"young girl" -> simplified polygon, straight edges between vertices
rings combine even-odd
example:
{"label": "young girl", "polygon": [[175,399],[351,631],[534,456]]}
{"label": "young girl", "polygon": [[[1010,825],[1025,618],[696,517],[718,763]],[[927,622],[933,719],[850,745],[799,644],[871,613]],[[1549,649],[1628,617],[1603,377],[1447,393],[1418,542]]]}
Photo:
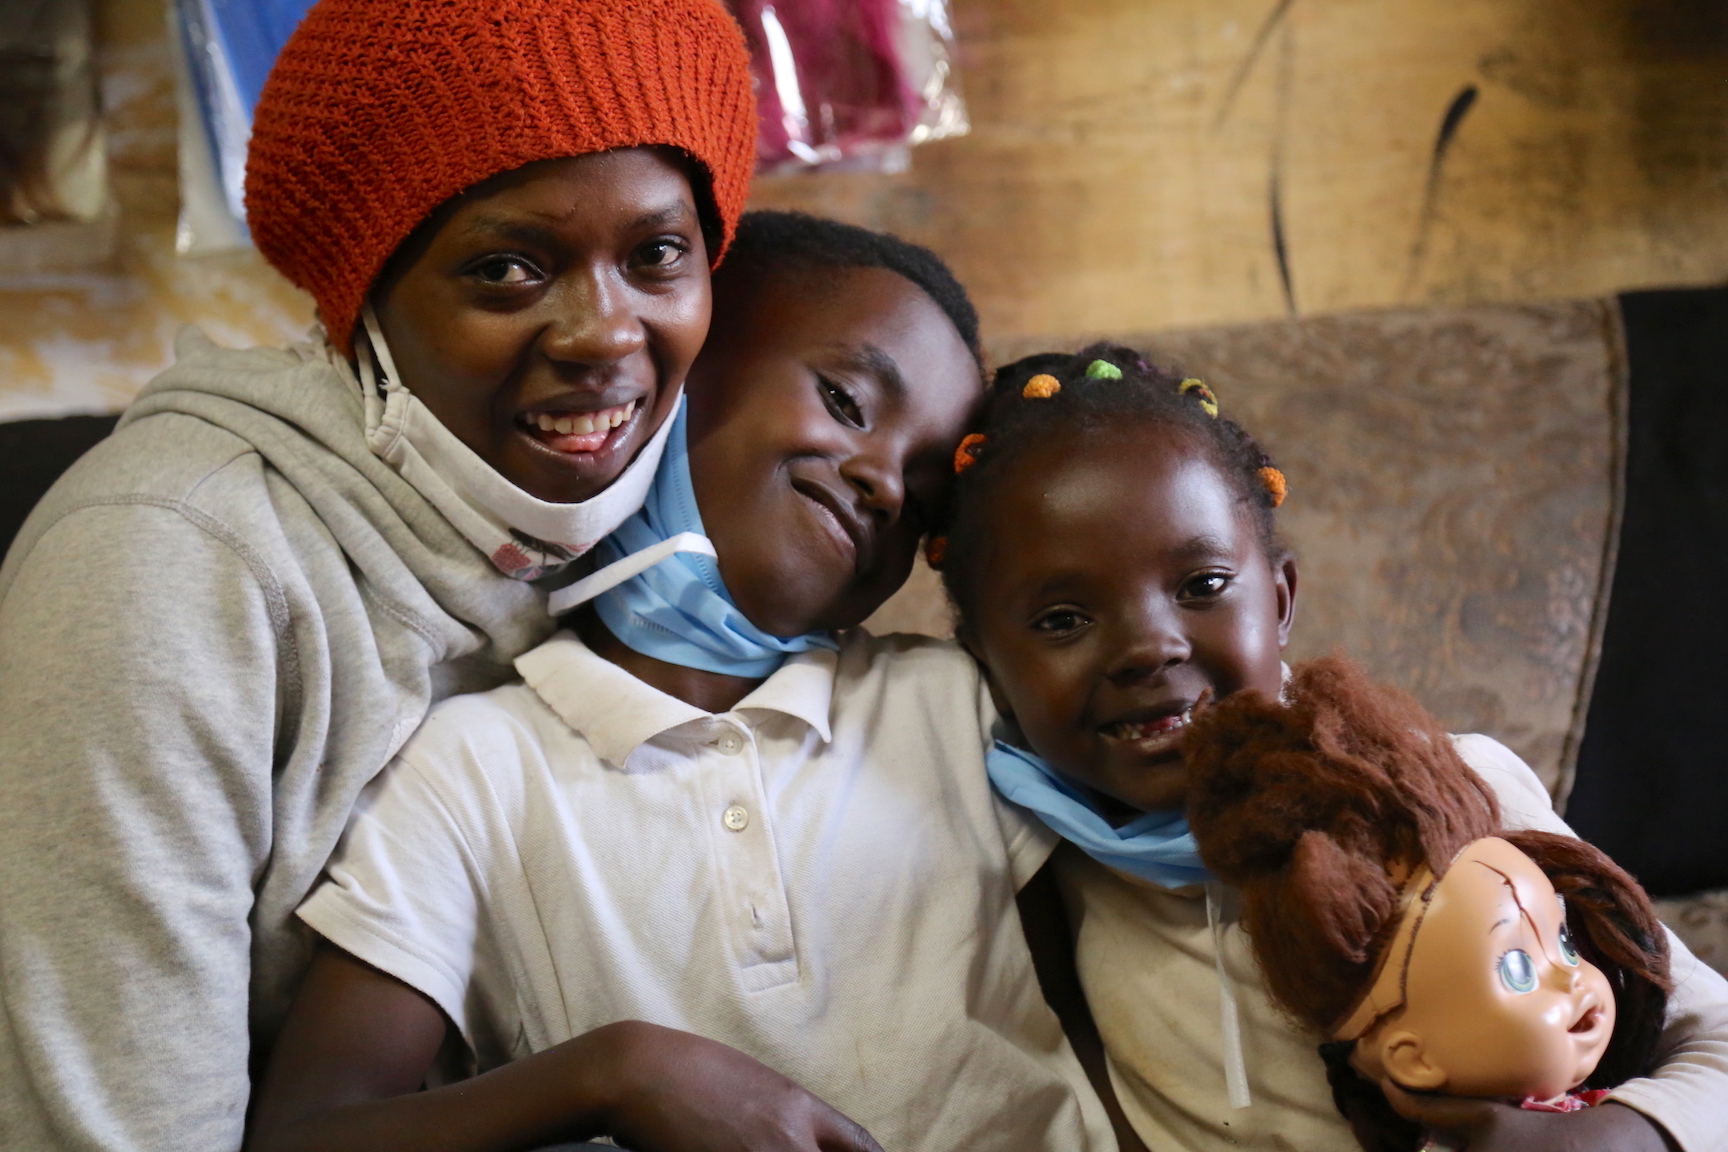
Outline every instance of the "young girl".
{"label": "young girl", "polygon": [[751,83],[741,36],[717,0],[321,0],[287,45],[258,104],[247,181],[249,225],[265,257],[315,298],[324,332],[290,350],[220,350],[193,332],[180,339],[178,363],[146,389],[115,435],[73,468],[33,514],[0,572],[0,956],[0,1110],[9,1147],[237,1149],[249,1100],[248,1062],[266,1054],[311,949],[291,915],[315,882],[360,792],[443,695],[502,682],[513,659],[551,633],[543,581],[640,507],[687,370],[709,327],[709,278],[741,211],[755,154]]}
{"label": "young girl", "polygon": [[[959,614],[959,636],[980,661],[1012,737],[990,753],[990,775],[1003,795],[1031,811],[1071,842],[1053,860],[1075,924],[1078,972],[1108,1055],[1109,1074],[1135,1131],[1151,1148],[1351,1149],[1355,1141],[1332,1099],[1315,1038],[1277,1011],[1262,984],[1232,909],[1233,897],[1203,869],[1185,822],[1184,732],[1198,703],[1249,689],[1276,700],[1297,587],[1296,563],[1275,533],[1273,512],[1285,496],[1285,479],[1203,383],[1156,371],[1127,349],[1100,345],[1076,355],[1036,355],[999,371],[981,429],[963,443],[950,527],[931,548]],[[1671,939],[1673,984],[1658,1072],[1617,1087],[1611,1104],[1564,1116],[1527,1113],[1492,1104],[1457,1101],[1416,1102],[1429,1126],[1469,1135],[1472,1149],[1566,1147],[1663,1148],[1668,1138],[1689,1152],[1723,1147],[1728,1109],[1728,986]],[[1511,752],[1484,736],[1462,736],[1457,750],[1493,791],[1508,827],[1566,832],[1533,774]]]}
{"label": "young girl", "polygon": [[[299,913],[324,939],[279,1043],[255,1117],[254,1149],[503,1149],[605,1134],[640,1152],[867,1152],[880,1146],[902,1152],[1106,1152],[1109,1126],[1038,987],[1014,913],[1016,890],[1045,859],[1052,839],[993,799],[980,761],[990,713],[975,665],[957,649],[931,640],[846,633],[900,586],[951,477],[952,450],[980,392],[972,308],[933,256],[887,237],[801,216],[751,219],[717,283],[715,335],[691,373],[691,393],[644,509],[604,545],[606,556],[659,561],[614,585],[610,565],[578,588],[602,594],[561,634],[517,661],[525,682],[441,703],[368,795],[322,885]],[[416,1092],[448,1037],[480,1074],[451,1086]]]}

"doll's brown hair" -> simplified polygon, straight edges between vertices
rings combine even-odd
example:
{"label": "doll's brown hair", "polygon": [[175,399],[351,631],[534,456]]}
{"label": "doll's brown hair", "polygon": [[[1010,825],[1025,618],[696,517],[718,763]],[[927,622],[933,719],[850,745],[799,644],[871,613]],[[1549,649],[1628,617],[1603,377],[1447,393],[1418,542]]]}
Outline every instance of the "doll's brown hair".
{"label": "doll's brown hair", "polygon": [[[1566,900],[1568,924],[1582,954],[1606,974],[1617,998],[1615,1035],[1588,1086],[1608,1087],[1648,1070],[1662,1021],[1669,985],[1665,937],[1644,893],[1632,878],[1594,847],[1573,838],[1537,831],[1503,831],[1495,796],[1462,759],[1442,726],[1408,695],[1372,682],[1358,666],[1338,655],[1299,666],[1278,702],[1255,692],[1241,692],[1196,715],[1182,746],[1189,775],[1188,816],[1204,864],[1242,892],[1242,922],[1272,999],[1299,1023],[1326,1034],[1364,993],[1399,918],[1399,890],[1388,876],[1388,866],[1428,864],[1438,878],[1461,849],[1484,836],[1500,835],[1531,857]],[[1366,1148],[1401,1148],[1410,1132],[1372,1085],[1356,1080],[1338,1051],[1328,1058],[1336,1098]]]}
{"label": "doll's brown hair", "polygon": [[1242,891],[1244,921],[1274,999],[1302,1023],[1327,1030],[1356,1002],[1371,978],[1376,955],[1396,922],[1400,892],[1387,875],[1388,864],[1428,862],[1438,877],[1461,848],[1501,827],[1494,794],[1466,767],[1441,725],[1408,696],[1373,684],[1354,663],[1335,656],[1304,665],[1287,684],[1285,703],[1242,692],[1197,715],[1183,743],[1189,775],[1188,817],[1207,868]]}

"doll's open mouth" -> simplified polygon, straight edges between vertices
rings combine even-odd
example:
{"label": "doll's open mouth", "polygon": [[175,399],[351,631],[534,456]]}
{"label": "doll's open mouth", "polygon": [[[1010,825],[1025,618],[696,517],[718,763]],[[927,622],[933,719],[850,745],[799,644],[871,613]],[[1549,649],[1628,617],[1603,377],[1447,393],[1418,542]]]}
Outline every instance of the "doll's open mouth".
{"label": "doll's open mouth", "polygon": [[1588,1005],[1578,1019],[1568,1030],[1571,1034],[1580,1035],[1586,1035],[1595,1031],[1601,1024],[1603,1015],[1600,1006],[1593,1004]]}

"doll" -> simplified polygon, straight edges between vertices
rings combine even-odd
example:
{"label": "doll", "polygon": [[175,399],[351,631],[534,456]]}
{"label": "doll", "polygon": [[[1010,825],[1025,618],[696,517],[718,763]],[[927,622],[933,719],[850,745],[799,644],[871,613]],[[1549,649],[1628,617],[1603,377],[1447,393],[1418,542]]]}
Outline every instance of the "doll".
{"label": "doll", "polygon": [[1394,1111],[1383,1090],[1503,1099],[1543,1110],[1573,1110],[1597,1103],[1611,1086],[1649,1071],[1669,989],[1664,932],[1637,884],[1601,852],[1576,839],[1538,831],[1506,831],[1492,792],[1464,763],[1441,726],[1411,698],[1371,683],[1357,666],[1336,656],[1299,667],[1278,702],[1241,692],[1198,714],[1183,746],[1189,775],[1188,817],[1206,866],[1241,892],[1242,922],[1272,998],[1298,1023],[1319,1034],[1335,1101],[1367,1152],[1411,1152],[1422,1145],[1423,1131]]}

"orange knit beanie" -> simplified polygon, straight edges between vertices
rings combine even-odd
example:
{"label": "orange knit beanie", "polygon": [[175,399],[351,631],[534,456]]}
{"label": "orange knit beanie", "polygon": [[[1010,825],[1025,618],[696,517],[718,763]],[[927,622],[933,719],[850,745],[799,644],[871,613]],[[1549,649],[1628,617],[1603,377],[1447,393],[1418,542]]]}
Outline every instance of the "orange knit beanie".
{"label": "orange knit beanie", "polygon": [[313,295],[332,343],[346,349],[365,296],[391,253],[438,205],[481,180],[537,161],[642,144],[680,148],[704,167],[723,230],[718,262],[742,212],[755,156],[756,120],[746,51],[740,30],[718,0],[318,0],[291,37],[270,74],[255,111],[245,185],[248,222],[257,247],[280,272]]}

